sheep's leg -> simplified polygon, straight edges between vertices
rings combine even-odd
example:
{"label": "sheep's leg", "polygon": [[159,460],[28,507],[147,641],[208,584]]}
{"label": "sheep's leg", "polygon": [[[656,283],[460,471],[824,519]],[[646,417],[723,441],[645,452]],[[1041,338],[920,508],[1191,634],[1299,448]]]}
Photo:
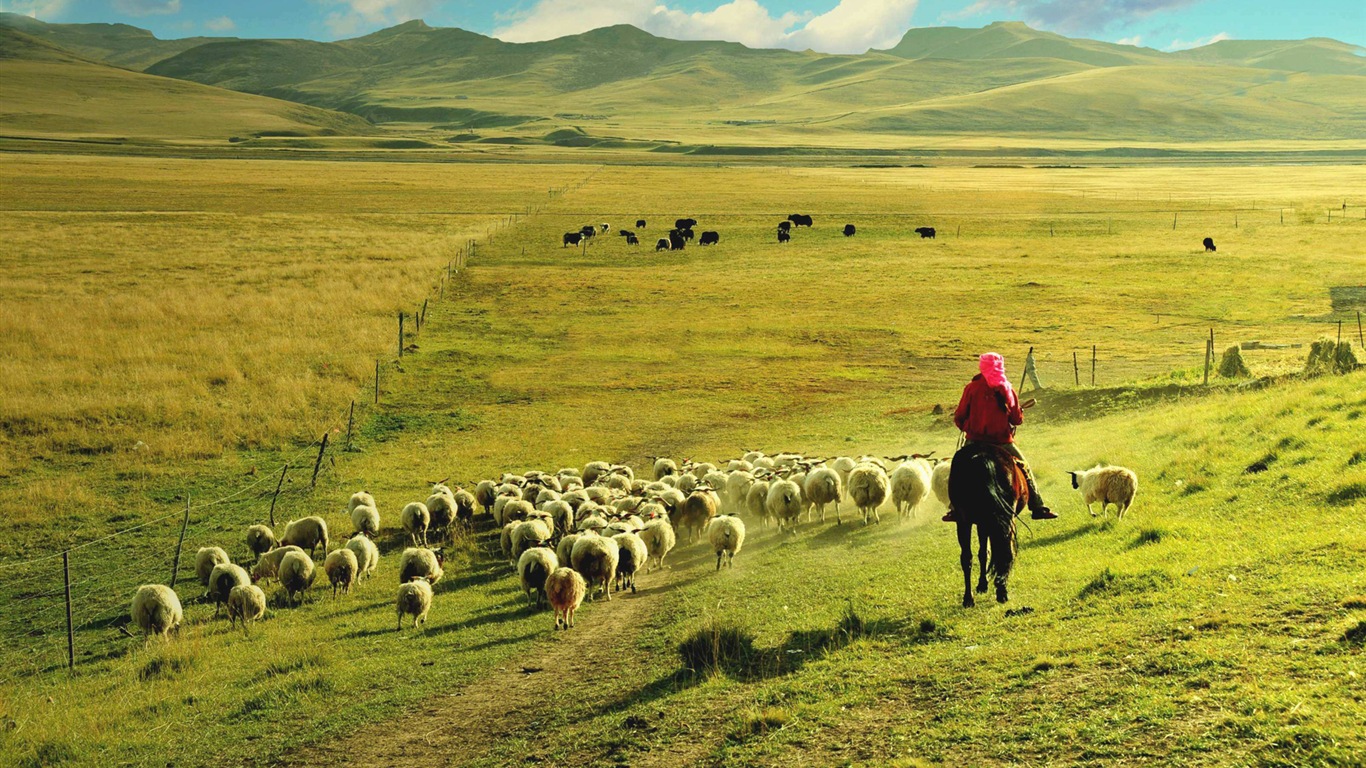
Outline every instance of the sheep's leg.
{"label": "sheep's leg", "polygon": [[1088,502],[1087,507],[1088,511],[1092,517],[1096,517],[1097,513],[1092,509],[1092,502]]}
{"label": "sheep's leg", "polygon": [[721,567],[722,563],[723,552],[719,550],[716,554],[716,570],[719,571]]}
{"label": "sheep's leg", "polygon": [[971,542],[972,528],[971,524],[960,521],[956,524],[960,551],[960,562],[963,574],[964,584],[964,590],[962,604],[963,608],[971,608],[976,604],[971,590],[972,552]]}

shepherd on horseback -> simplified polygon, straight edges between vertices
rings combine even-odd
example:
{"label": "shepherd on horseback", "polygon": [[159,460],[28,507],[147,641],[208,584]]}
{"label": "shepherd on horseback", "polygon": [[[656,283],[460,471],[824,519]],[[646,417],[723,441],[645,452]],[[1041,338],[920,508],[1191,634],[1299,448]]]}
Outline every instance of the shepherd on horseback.
{"label": "shepherd on horseback", "polygon": [[[1028,484],[1028,504],[1033,520],[1057,519],[1057,515],[1044,504],[1023,456],[1014,443],[1015,428],[1023,422],[1023,412],[1017,396],[1006,377],[1003,357],[995,352],[980,355],[979,372],[965,388],[954,415],[955,424],[966,434],[966,449],[974,444],[995,446],[1018,460]],[[959,522],[953,507],[942,519],[946,522]]]}

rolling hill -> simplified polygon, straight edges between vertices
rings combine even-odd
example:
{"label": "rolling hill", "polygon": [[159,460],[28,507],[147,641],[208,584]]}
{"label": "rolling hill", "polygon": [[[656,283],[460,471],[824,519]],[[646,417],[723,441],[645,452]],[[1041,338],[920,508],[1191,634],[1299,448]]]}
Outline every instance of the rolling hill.
{"label": "rolling hill", "polygon": [[0,134],[49,139],[188,140],[225,139],[257,135],[333,135],[363,133],[373,128],[356,116],[190,82],[134,72],[87,60],[13,28],[0,27],[0,98],[5,105],[0,117]]}
{"label": "rolling hill", "polygon": [[416,20],[353,39],[336,41],[204,39],[166,42],[132,26],[50,24],[11,15],[0,16],[0,26],[21,24],[33,34],[91,59],[142,66],[151,74],[351,113],[376,123],[401,124],[399,130],[462,131],[460,141],[538,144],[573,131],[571,146],[632,146],[677,151],[714,147],[835,147],[885,150],[959,142],[964,137],[1034,144],[1081,139],[1115,145],[1152,143],[1366,141],[1366,60],[1354,46],[1332,40],[1226,41],[1178,53],[1057,35],[1014,22],[999,22],[980,29],[912,28],[893,48],[856,55],[752,49],[737,43],[669,40],[623,24],[543,42],[515,44],[456,28],[435,28]]}

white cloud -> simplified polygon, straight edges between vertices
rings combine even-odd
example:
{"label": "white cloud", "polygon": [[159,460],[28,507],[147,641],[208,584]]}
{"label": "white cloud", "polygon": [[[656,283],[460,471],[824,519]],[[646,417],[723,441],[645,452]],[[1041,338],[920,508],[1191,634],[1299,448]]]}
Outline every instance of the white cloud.
{"label": "white cloud", "polygon": [[134,16],[165,15],[179,13],[181,9],[181,0],[113,0],[112,4],[115,10],[128,15]]}
{"label": "white cloud", "polygon": [[69,4],[69,0],[0,0],[0,11],[13,13],[49,21],[60,15]]}
{"label": "white cloud", "polygon": [[339,8],[325,16],[324,23],[333,34],[339,37],[346,37],[380,26],[388,26],[423,17],[432,11],[438,4],[438,0],[313,0],[324,6]]}
{"label": "white cloud", "polygon": [[1231,35],[1225,32],[1220,32],[1210,36],[1189,41],[1174,39],[1169,45],[1164,47],[1164,51],[1173,51],[1197,48],[1217,42],[1232,39]]}
{"label": "white cloud", "polygon": [[1114,42],[1120,45],[1141,46],[1142,44],[1142,35],[1135,35],[1131,37],[1122,38]]}
{"label": "white cloud", "polygon": [[234,21],[230,18],[226,16],[215,17],[204,22],[204,26],[207,30],[215,32],[227,32],[235,30],[236,26]]}
{"label": "white cloud", "polygon": [[513,43],[546,40],[618,24],[629,24],[656,35],[677,39],[733,41],[757,48],[813,49],[831,53],[861,53],[872,47],[886,48],[896,44],[907,29],[918,0],[841,0],[834,8],[820,15],[785,13],[776,17],[758,0],[731,0],[708,11],[686,12],[652,0],[541,0],[529,11],[504,19],[508,23],[494,31],[494,36]]}

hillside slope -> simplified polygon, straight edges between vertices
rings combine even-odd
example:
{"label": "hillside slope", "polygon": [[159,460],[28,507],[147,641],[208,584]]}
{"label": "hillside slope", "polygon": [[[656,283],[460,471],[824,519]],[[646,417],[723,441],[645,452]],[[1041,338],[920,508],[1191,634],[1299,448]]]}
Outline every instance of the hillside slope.
{"label": "hillside slope", "polygon": [[133,72],[86,60],[17,30],[0,27],[0,100],[5,104],[0,119],[0,131],[10,136],[54,138],[91,137],[130,139],[224,139],[261,134],[326,135],[365,133],[371,126],[356,116],[174,79]]}
{"label": "hillside slope", "polygon": [[15,29],[87,58],[120,67],[141,70],[160,60],[206,43],[236,38],[193,37],[167,40],[158,39],[148,30],[125,24],[53,24],[20,14],[0,12],[0,27]]}

